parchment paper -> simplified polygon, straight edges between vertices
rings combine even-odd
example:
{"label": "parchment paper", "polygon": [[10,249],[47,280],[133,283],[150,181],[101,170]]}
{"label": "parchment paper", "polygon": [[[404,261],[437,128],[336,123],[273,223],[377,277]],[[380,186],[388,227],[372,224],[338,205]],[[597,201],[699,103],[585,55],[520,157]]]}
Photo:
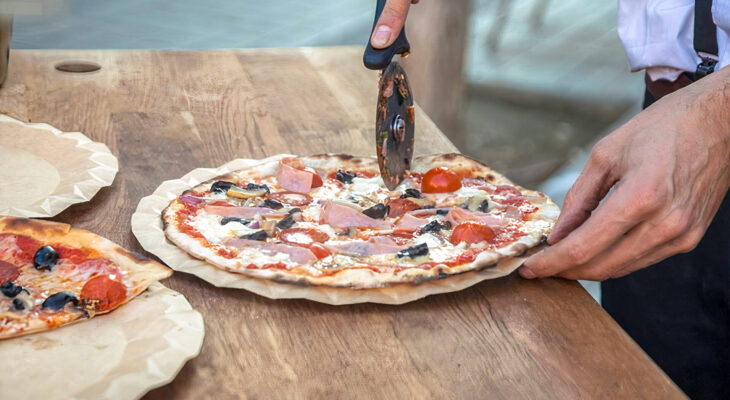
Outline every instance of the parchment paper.
{"label": "parchment paper", "polygon": [[174,378],[185,363],[199,353],[204,335],[204,325],[201,315],[193,309],[182,295],[158,283],[153,283],[146,291],[127,304],[108,314],[50,331],[0,341],[0,358],[6,363],[0,378],[0,399],[61,399],[120,400],[137,399],[153,388],[166,384]]}
{"label": "parchment paper", "polygon": [[88,201],[103,187],[111,185],[118,170],[118,161],[104,144],[91,141],[87,136],[77,132],[65,133],[47,124],[25,123],[0,114],[0,215],[6,215],[24,217],[53,217],[72,204]]}
{"label": "parchment paper", "polygon": [[226,173],[289,156],[285,154],[270,157],[262,160],[236,159],[218,168],[200,168],[192,171],[181,178],[163,182],[151,195],[141,199],[135,212],[132,217],[132,229],[140,244],[148,251],[156,255],[174,270],[192,274],[218,287],[237,288],[247,290],[272,299],[293,298],[302,298],[334,305],[339,305],[370,302],[388,304],[402,304],[434,294],[461,290],[484,280],[498,278],[509,274],[519,267],[526,258],[513,258],[500,262],[497,266],[477,272],[471,272],[447,278],[415,285],[403,284],[383,288],[359,290],[319,287],[309,287],[277,283],[222,270],[191,256],[168,241],[164,234],[161,218],[161,212],[171,201],[184,191],[202,182]]}

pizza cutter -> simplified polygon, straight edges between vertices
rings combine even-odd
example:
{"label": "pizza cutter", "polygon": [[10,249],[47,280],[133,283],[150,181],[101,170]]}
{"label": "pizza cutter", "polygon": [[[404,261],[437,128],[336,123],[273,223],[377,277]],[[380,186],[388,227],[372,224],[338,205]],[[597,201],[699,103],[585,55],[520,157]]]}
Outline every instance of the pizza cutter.
{"label": "pizza cutter", "polygon": [[[392,61],[394,55],[399,54],[403,57],[407,56],[410,46],[406,37],[404,26],[394,43],[385,49],[374,49],[368,42],[363,59],[365,66],[370,69],[382,70],[379,82],[379,91],[376,107],[376,127],[375,132],[376,152],[381,176],[388,190],[394,190],[403,179],[405,173],[410,167],[414,146],[414,114],[413,97],[407,79],[406,72],[398,62]],[[373,31],[383,10],[386,0],[378,0],[376,10]]]}

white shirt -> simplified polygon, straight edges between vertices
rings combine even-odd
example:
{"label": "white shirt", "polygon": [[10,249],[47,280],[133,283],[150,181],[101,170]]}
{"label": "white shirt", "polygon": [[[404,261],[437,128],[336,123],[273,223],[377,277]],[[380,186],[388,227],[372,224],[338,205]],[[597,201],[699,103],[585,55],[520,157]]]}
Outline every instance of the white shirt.
{"label": "white shirt", "polygon": [[[618,0],[618,33],[624,45],[632,72],[646,69],[652,80],[665,79],[673,81],[684,71],[694,72],[701,60],[694,50],[693,40],[694,32],[694,0]],[[730,0],[713,0],[712,9],[713,20],[717,26],[717,35],[719,58],[717,69],[730,65]]]}

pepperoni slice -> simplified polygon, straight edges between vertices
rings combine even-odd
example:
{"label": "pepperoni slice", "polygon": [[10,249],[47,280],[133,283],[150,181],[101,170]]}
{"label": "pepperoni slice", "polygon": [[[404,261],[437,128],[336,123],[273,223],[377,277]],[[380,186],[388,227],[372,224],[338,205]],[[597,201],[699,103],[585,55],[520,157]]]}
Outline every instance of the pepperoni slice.
{"label": "pepperoni slice", "polygon": [[388,201],[387,205],[390,209],[388,216],[394,218],[401,216],[408,211],[419,209],[421,207],[413,201],[406,199],[396,198]]}
{"label": "pepperoni slice", "polygon": [[18,278],[19,274],[19,268],[13,264],[0,260],[0,284],[4,283],[8,281],[14,281]]}
{"label": "pepperoni slice", "polygon": [[490,240],[496,236],[494,231],[488,226],[472,222],[465,222],[455,227],[450,238],[450,242],[455,245],[459,244],[460,242],[473,243],[477,243]]}
{"label": "pepperoni slice", "polygon": [[25,236],[18,235],[16,238],[16,245],[20,248],[21,252],[17,257],[20,259],[18,260],[24,263],[31,263],[38,249],[42,247],[41,243],[29,237]]}
{"label": "pepperoni slice", "polygon": [[279,239],[287,243],[295,245],[306,245],[314,242],[323,243],[329,240],[329,235],[314,228],[289,228],[291,229],[286,229],[280,232]]}
{"label": "pepperoni slice", "polygon": [[306,194],[297,193],[293,192],[279,192],[275,193],[271,193],[268,197],[286,204],[293,206],[303,206],[308,204],[313,201],[312,197]]}
{"label": "pepperoni slice", "polygon": [[107,275],[101,275],[93,278],[86,282],[81,291],[81,299],[84,304],[95,308],[97,312],[102,312],[110,310],[121,304],[126,298],[126,289],[122,283],[118,281],[110,279]]}
{"label": "pepperoni slice", "polygon": [[314,242],[310,244],[306,247],[319,259],[322,259],[332,254],[331,253],[326,247],[325,248],[322,244]]}

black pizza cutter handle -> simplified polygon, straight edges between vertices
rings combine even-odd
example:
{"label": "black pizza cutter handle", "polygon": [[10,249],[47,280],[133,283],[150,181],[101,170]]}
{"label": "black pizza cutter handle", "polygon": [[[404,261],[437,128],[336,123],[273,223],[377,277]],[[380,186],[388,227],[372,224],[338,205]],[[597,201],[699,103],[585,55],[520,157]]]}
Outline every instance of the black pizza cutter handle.
{"label": "black pizza cutter handle", "polygon": [[376,49],[371,46],[370,40],[386,3],[386,0],[377,0],[375,18],[371,32],[363,58],[364,65],[369,69],[376,70],[381,70],[386,68],[396,54],[402,54],[410,51],[410,45],[406,37],[405,28],[405,23],[395,42],[388,47],[383,49]]}

